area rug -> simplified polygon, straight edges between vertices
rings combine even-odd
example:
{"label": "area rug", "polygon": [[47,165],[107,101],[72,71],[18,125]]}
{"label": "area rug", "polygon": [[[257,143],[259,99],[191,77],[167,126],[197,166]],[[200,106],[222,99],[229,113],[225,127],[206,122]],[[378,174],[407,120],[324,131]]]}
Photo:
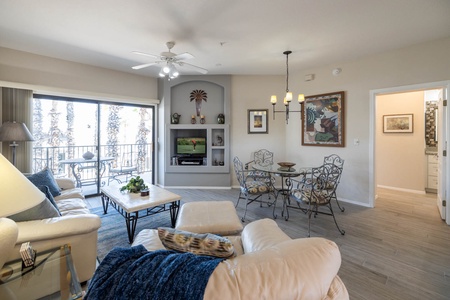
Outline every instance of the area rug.
{"label": "area rug", "polygon": [[[98,260],[101,262],[108,253],[115,247],[131,248],[129,243],[125,220],[114,208],[109,207],[107,214],[103,214],[103,207],[91,208],[91,212],[97,215],[101,218],[102,225],[98,231],[98,251],[97,249]],[[154,215],[138,219],[135,236],[143,229],[155,229],[159,227],[171,227],[170,214],[169,210]]]}

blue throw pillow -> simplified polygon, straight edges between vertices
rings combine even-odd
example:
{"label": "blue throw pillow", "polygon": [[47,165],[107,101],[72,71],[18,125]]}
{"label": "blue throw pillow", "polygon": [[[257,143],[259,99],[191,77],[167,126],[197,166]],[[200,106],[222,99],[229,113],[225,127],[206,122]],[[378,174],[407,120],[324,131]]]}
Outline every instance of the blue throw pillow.
{"label": "blue throw pillow", "polygon": [[58,212],[61,216],[59,209],[53,196],[50,191],[48,186],[39,186],[38,188],[44,193],[47,199],[48,199]]}
{"label": "blue throw pillow", "polygon": [[36,206],[22,212],[13,215],[8,217],[16,222],[22,222],[35,220],[39,220],[61,216],[59,212],[55,208],[47,198]]}
{"label": "blue throw pillow", "polygon": [[36,187],[43,186],[47,186],[49,189],[53,197],[58,196],[62,193],[51,171],[47,168],[45,168],[45,169],[37,173],[30,175],[26,176]]}

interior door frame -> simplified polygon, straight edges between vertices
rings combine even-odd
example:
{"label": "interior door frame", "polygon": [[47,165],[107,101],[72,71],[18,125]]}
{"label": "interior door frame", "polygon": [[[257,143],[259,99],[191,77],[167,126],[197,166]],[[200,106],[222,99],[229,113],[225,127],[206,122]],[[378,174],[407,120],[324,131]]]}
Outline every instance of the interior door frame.
{"label": "interior door frame", "polygon": [[[374,208],[377,196],[376,191],[377,183],[376,178],[376,170],[375,163],[376,159],[375,155],[376,143],[376,99],[378,95],[424,90],[435,89],[443,89],[444,99],[449,96],[450,86],[450,81],[442,81],[438,82],[434,82],[387,88],[370,90],[369,119],[369,187],[369,206]],[[446,167],[444,171],[446,174],[445,188],[447,192],[450,191],[450,164],[447,159]],[[450,226],[450,205],[446,205],[446,223]],[[444,122],[439,122],[438,125],[439,126],[438,130],[443,126],[448,126],[448,124],[441,124]],[[449,131],[447,129],[446,140],[449,141]],[[447,112],[447,116],[449,116],[448,109],[448,104],[446,107]]]}

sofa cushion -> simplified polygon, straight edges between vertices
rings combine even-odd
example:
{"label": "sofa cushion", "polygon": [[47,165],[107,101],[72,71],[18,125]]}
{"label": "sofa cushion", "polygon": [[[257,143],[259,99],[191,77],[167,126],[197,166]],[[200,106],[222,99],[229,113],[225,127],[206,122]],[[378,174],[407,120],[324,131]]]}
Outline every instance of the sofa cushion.
{"label": "sofa cushion", "polygon": [[63,199],[71,199],[75,198],[80,199],[84,199],[84,196],[81,189],[79,188],[72,188],[74,189],[70,189],[64,190],[66,189],[61,190],[61,192],[59,196],[54,197],[55,201],[58,202]]}
{"label": "sofa cushion", "polygon": [[34,185],[38,187],[41,186],[48,186],[51,193],[54,197],[60,195],[61,191],[51,171],[47,168],[45,168],[45,169],[41,171],[31,175],[26,176]]}
{"label": "sofa cushion", "polygon": [[195,254],[213,256],[215,257],[226,258],[230,257],[234,255],[234,248],[232,243],[227,239],[223,237],[208,233],[200,234],[184,231],[166,227],[157,228],[159,237],[162,243],[166,248],[183,252],[190,252]]}
{"label": "sofa cushion", "polygon": [[67,199],[59,200],[56,202],[61,213],[61,215],[65,216],[69,215],[88,214],[90,213],[89,209],[86,204],[85,201],[77,198],[73,198],[71,199]]}
{"label": "sofa cushion", "polygon": [[10,216],[8,217],[16,222],[22,222],[35,220],[39,220],[56,217],[60,217],[61,215],[58,211],[46,197],[41,203],[29,209],[19,213]]}

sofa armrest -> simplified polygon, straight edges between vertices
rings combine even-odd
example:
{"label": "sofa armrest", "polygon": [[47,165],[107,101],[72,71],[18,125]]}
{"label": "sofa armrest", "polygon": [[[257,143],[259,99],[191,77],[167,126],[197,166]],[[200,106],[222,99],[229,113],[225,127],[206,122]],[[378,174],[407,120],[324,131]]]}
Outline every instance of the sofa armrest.
{"label": "sofa armrest", "polygon": [[55,178],[56,181],[59,187],[64,190],[68,189],[72,189],[76,187],[76,185],[75,180],[74,180],[70,178]]}
{"label": "sofa armrest", "polygon": [[83,234],[98,230],[101,225],[100,217],[94,214],[82,214],[80,215],[71,215],[39,220],[24,222],[17,222],[19,233],[16,244],[27,242],[33,242],[70,236]]}
{"label": "sofa armrest", "polygon": [[266,218],[267,219],[262,219],[252,222],[245,226],[241,234],[242,244],[245,253],[249,253],[262,250],[266,248],[280,244],[282,242],[291,240],[291,238],[282,231],[274,220]]}
{"label": "sofa armrest", "polygon": [[[330,288],[338,272],[341,262],[340,252],[337,245],[332,241],[321,238],[306,238],[285,241],[280,244],[223,261],[214,271],[209,280],[204,295],[204,299],[217,299],[218,295],[224,299],[326,299]],[[347,299],[344,293],[340,293],[342,299]]]}

